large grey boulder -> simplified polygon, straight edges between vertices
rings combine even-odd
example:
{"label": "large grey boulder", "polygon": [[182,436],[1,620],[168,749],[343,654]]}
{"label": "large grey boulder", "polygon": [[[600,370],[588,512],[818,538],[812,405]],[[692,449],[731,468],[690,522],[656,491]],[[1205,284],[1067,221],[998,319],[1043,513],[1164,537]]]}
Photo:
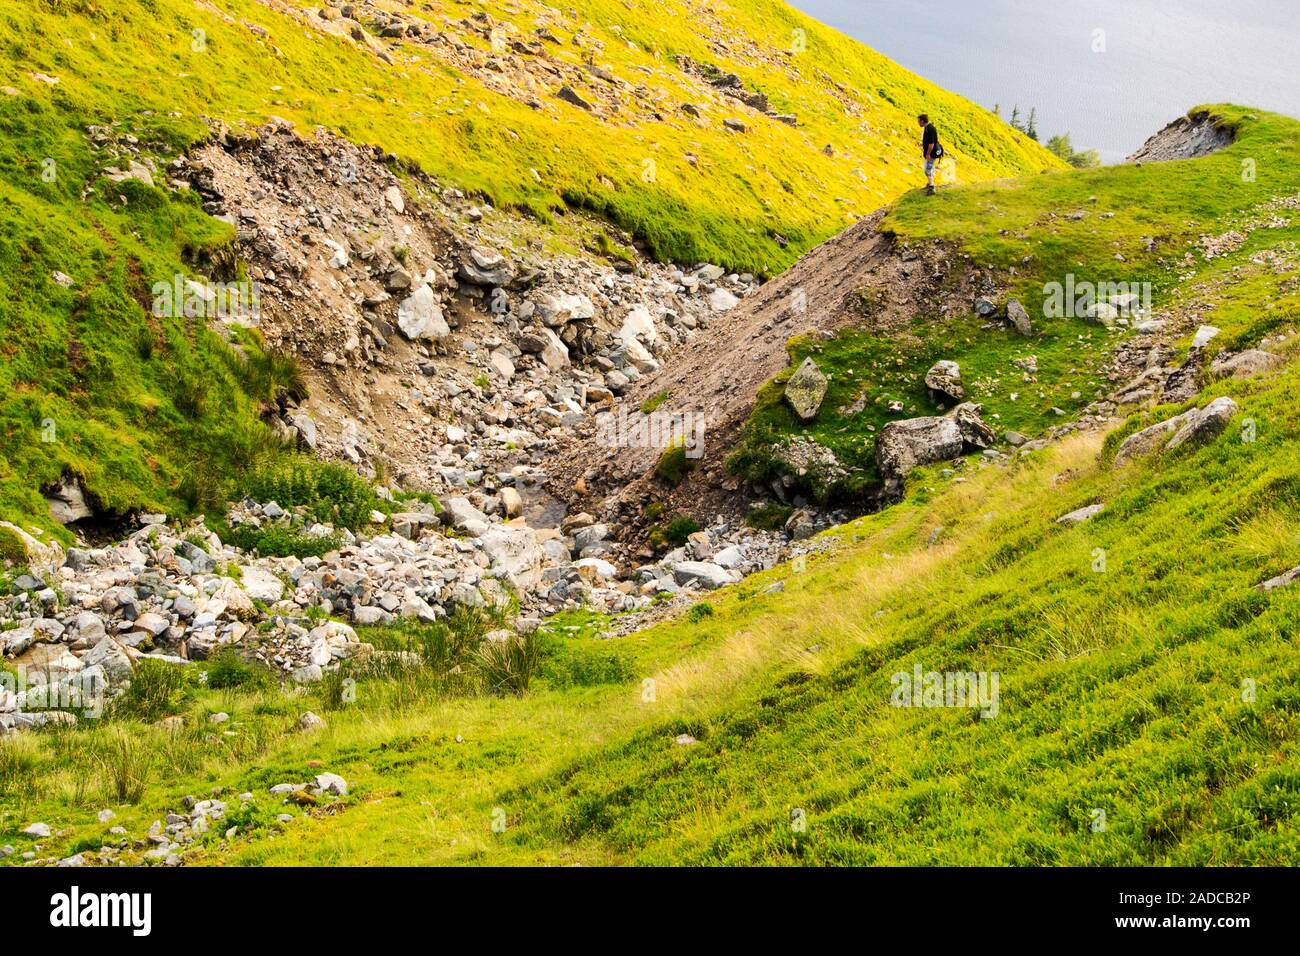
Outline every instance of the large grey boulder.
{"label": "large grey boulder", "polygon": [[1104,504],[1098,503],[1083,507],[1065,514],[1057,519],[1057,523],[1069,525],[1074,525],[1084,523],[1099,514],[1104,510]]}
{"label": "large grey boulder", "polygon": [[501,254],[491,250],[474,247],[459,261],[457,275],[464,281],[472,285],[483,286],[501,286],[507,284],[513,276],[513,270],[508,261]]}
{"label": "large grey boulder", "polygon": [[552,328],[544,327],[527,330],[521,333],[516,343],[522,353],[538,355],[549,370],[557,371],[568,365],[570,361],[568,347]]}
{"label": "large grey boulder", "polygon": [[283,594],[284,586],[283,582],[271,572],[259,567],[250,565],[241,568],[240,586],[252,600],[272,604],[280,600]]}
{"label": "large grey boulder", "polygon": [[996,443],[996,437],[993,431],[981,417],[982,405],[968,402],[957,406],[948,415],[956,420],[964,443],[968,450],[982,450],[990,448]]}
{"label": "large grey boulder", "polygon": [[571,322],[589,320],[595,316],[595,307],[590,298],[582,294],[556,293],[541,293],[534,301],[537,316],[547,327],[558,328]]}
{"label": "large grey boulder", "polygon": [[713,563],[697,561],[683,561],[672,566],[673,579],[680,586],[693,585],[710,590],[735,582],[740,576]]}
{"label": "large grey boulder", "polygon": [[437,341],[450,335],[450,329],[445,319],[437,296],[431,286],[426,284],[421,286],[399,305],[397,322],[399,329],[409,339],[415,341],[427,339]]}
{"label": "large grey boulder", "polygon": [[1116,455],[1115,464],[1119,466],[1134,458],[1152,454],[1159,451],[1171,451],[1189,442],[1197,443],[1208,440],[1221,432],[1238,410],[1237,402],[1226,396],[1214,400],[1203,408],[1190,410],[1172,418],[1142,430],[1128,437],[1121,445]]}
{"label": "large grey boulder", "polygon": [[81,658],[84,667],[99,666],[110,684],[117,684],[129,678],[132,671],[132,662],[123,647],[111,637],[105,637]]}
{"label": "large grey boulder", "polygon": [[71,475],[65,475],[58,483],[46,489],[44,493],[50,513],[53,519],[65,525],[94,516],[94,511],[88,502],[80,479]]}
{"label": "large grey boulder", "polygon": [[1264,582],[1256,586],[1256,590],[1263,592],[1267,592],[1278,589],[1291,586],[1300,580],[1300,567],[1296,567]]}
{"label": "large grey boulder", "polygon": [[484,552],[490,560],[492,569],[504,576],[518,590],[531,590],[541,583],[546,554],[531,530],[526,527],[495,525],[488,529],[479,539]]}
{"label": "large grey boulder", "polygon": [[472,505],[465,497],[451,497],[442,502],[445,512],[446,520],[456,529],[462,531],[482,530],[488,523],[487,515]]}
{"label": "large grey boulder", "polygon": [[956,418],[948,416],[932,416],[908,419],[889,423],[881,431],[876,442],[876,456],[878,468],[887,486],[895,482],[901,489],[901,479],[915,468],[959,457],[965,445]]}
{"label": "large grey boulder", "polygon": [[887,496],[896,497],[902,493],[904,477],[915,468],[957,458],[968,448],[983,449],[993,444],[994,434],[980,416],[980,405],[965,402],[944,416],[921,417],[888,423],[881,431],[876,443],[876,458]]}
{"label": "large grey boulder", "polygon": [[806,357],[786,384],[784,395],[786,401],[802,421],[811,421],[817,415],[828,388],[828,380],[811,357]]}
{"label": "large grey boulder", "polygon": [[960,368],[957,362],[949,360],[939,360],[927,372],[924,380],[927,387],[935,398],[942,400],[960,401],[964,399],[966,394],[962,381]]}
{"label": "large grey boulder", "polygon": [[1018,333],[1026,337],[1032,336],[1034,332],[1033,325],[1027,310],[1017,299],[1011,298],[1007,304],[1007,316],[1008,320]]}
{"label": "large grey boulder", "polygon": [[1218,356],[1211,364],[1210,371],[1215,378],[1248,378],[1276,368],[1283,364],[1283,358],[1276,354],[1257,349],[1248,349],[1238,353]]}
{"label": "large grey boulder", "polygon": [[0,654],[12,657],[22,654],[35,642],[37,637],[35,629],[30,626],[22,626],[18,628],[0,632]]}

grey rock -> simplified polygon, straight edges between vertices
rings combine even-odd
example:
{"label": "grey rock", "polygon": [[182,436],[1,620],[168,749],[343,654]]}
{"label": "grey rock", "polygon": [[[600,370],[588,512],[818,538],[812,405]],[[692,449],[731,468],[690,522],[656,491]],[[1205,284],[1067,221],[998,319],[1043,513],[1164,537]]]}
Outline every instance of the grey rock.
{"label": "grey rock", "polygon": [[695,561],[683,561],[672,566],[673,580],[680,585],[695,584],[709,590],[715,589],[731,583],[735,580],[730,572],[715,563]]}
{"label": "grey rock", "polygon": [[787,383],[784,392],[784,398],[802,421],[810,421],[816,417],[827,392],[828,380],[810,356],[806,357]]}
{"label": "grey rock", "polygon": [[445,319],[437,296],[432,287],[426,284],[421,286],[399,305],[397,321],[399,329],[409,339],[414,341],[425,340],[439,341],[450,335],[450,329]]}
{"label": "grey rock", "polygon": [[1297,567],[1257,585],[1255,589],[1262,592],[1267,592],[1281,588],[1291,586],[1300,580],[1300,567]]}
{"label": "grey rock", "polygon": [[86,667],[95,666],[101,667],[106,678],[110,683],[115,685],[129,678],[132,671],[131,660],[122,646],[111,637],[105,637],[80,658]]}
{"label": "grey rock", "polygon": [[344,797],[347,793],[347,783],[339,774],[327,773],[318,774],[315,778],[315,785],[322,792]]}
{"label": "grey rock", "polygon": [[312,732],[325,729],[326,723],[324,720],[313,712],[308,711],[303,713],[297,721],[296,728],[299,732]]}
{"label": "grey rock", "polygon": [[1104,510],[1104,504],[1099,503],[1083,507],[1058,518],[1057,522],[1062,524],[1073,525],[1080,524],[1089,520]]}
{"label": "grey rock", "polygon": [[1165,450],[1172,450],[1190,441],[1197,442],[1210,439],[1222,431],[1238,409],[1236,402],[1227,397],[1220,397],[1203,408],[1190,410],[1172,418],[1142,430],[1128,437],[1121,445],[1116,455],[1115,462],[1117,466],[1134,458]]}
{"label": "grey rock", "polygon": [[927,387],[935,397],[959,402],[965,398],[966,393],[962,382],[960,368],[957,362],[949,360],[942,360],[935,363],[926,373],[924,380]]}
{"label": "grey rock", "polygon": [[1007,318],[1018,333],[1026,337],[1032,336],[1034,332],[1033,325],[1028,312],[1017,299],[1013,298],[1007,302]]}
{"label": "grey rock", "polygon": [[457,268],[457,275],[468,284],[483,287],[506,285],[513,276],[513,270],[509,262],[500,254],[494,251],[475,247],[468,250],[467,254],[462,257]]}
{"label": "grey rock", "polygon": [[442,502],[444,509],[444,519],[458,530],[464,531],[474,523],[485,526],[488,522],[488,516],[472,505],[465,497],[451,497]]}
{"label": "grey rock", "polygon": [[575,91],[572,87],[566,84],[557,91],[555,95],[560,100],[588,111],[593,109],[592,104]]}
{"label": "grey rock", "polygon": [[87,501],[84,489],[79,478],[66,474],[59,482],[45,490],[45,496],[51,516],[57,521],[63,524],[70,524],[93,516],[95,512]]}
{"label": "grey rock", "polygon": [[1217,356],[1210,366],[1211,374],[1216,378],[1248,378],[1274,369],[1283,364],[1283,358],[1276,354],[1257,349],[1248,349],[1238,353]]}

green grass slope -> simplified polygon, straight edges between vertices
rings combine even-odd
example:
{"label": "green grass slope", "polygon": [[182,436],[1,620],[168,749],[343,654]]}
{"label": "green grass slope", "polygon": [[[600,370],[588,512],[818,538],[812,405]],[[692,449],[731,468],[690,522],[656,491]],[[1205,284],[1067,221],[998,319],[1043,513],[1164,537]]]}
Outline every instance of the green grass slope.
{"label": "green grass slope", "polygon": [[[309,128],[323,124],[358,141],[379,145],[458,186],[541,213],[571,204],[599,210],[648,241],[655,254],[687,262],[708,260],[758,272],[777,272],[808,248],[918,183],[915,113],[928,109],[940,122],[965,182],[1060,167],[1059,160],[985,110],[936,87],[857,43],[774,0],[706,4],[689,0],[576,0],[560,12],[536,2],[382,4],[448,29],[484,57],[493,52],[492,40],[464,26],[475,13],[486,13],[499,36],[531,39],[539,22],[560,42],[546,46],[555,61],[603,71],[644,93],[625,92],[617,115],[603,116],[561,103],[543,89],[546,111],[496,91],[428,46],[392,42],[390,65],[362,45],[322,31],[309,14],[321,5],[248,0],[196,4],[185,0],[7,0],[0,5],[5,37],[0,82],[73,108],[80,123],[149,116],[148,124],[179,138],[201,136],[203,116],[253,126],[275,114]],[[739,76],[750,89],[766,93],[774,111],[796,113],[800,125],[793,128],[729,100],[726,108],[708,104],[697,122],[680,107],[696,98],[674,60],[680,54]],[[33,70],[60,78],[52,92],[28,77]],[[727,116],[743,117],[749,131],[735,134],[722,125]],[[606,84],[594,71],[584,90]]]}
{"label": "green grass slope", "polygon": [[[1288,117],[1224,105],[1203,107],[1238,132],[1233,146],[1196,160],[1058,173],[942,191],[935,197],[907,196],[893,207],[882,227],[906,242],[939,241],[996,280],[1004,295],[1020,299],[1033,319],[1036,334],[1028,340],[1009,328],[990,328],[972,309],[958,316],[917,315],[903,331],[883,335],[872,328],[869,316],[830,341],[801,339],[790,342],[791,366],[762,390],[733,463],[751,477],[765,478],[778,468],[769,449],[794,435],[810,437],[834,451],[850,476],[824,493],[855,493],[877,481],[874,448],[877,431],[891,420],[937,413],[923,381],[925,373],[940,358],[958,361],[970,400],[982,403],[989,423],[1034,437],[1062,420],[1111,391],[1104,369],[1125,330],[1110,331],[1082,317],[1046,318],[1043,313],[1046,286],[1072,275],[1076,283],[1150,283],[1153,313],[1180,315],[1193,303],[1204,306],[1203,320],[1224,330],[1215,348],[1251,343],[1300,317],[1300,293],[1291,274],[1300,225],[1293,214],[1300,190],[1300,123]],[[830,388],[821,412],[812,423],[801,423],[782,400],[784,383],[808,354],[831,376]],[[1245,240],[1207,257],[1202,241],[1236,233]],[[1029,375],[1017,364],[1033,356],[1038,371]],[[1289,257],[1290,270],[1272,257],[1279,250]],[[903,411],[890,412],[889,402],[903,402]]]}
{"label": "green grass slope", "polygon": [[[257,686],[178,690],[155,713],[183,713],[186,729],[174,734],[127,716],[0,742],[0,841],[27,845],[19,830],[35,819],[69,831],[44,845],[43,855],[97,850],[117,824],[136,837],[186,794],[220,793],[232,802],[233,837],[212,831],[193,850],[193,863],[290,864],[446,863],[1282,865],[1299,859],[1300,587],[1261,594],[1254,585],[1300,563],[1300,425],[1292,411],[1300,377],[1300,338],[1272,347],[1289,361],[1272,377],[1217,382],[1197,402],[1228,394],[1241,405],[1237,418],[1212,442],[1116,467],[1113,452],[1122,437],[1175,407],[1140,414],[1107,437],[1086,432],[1006,465],[969,463],[951,478],[934,469],[912,475],[907,502],[828,533],[826,550],[801,566],[783,565],[709,598],[709,608],[627,638],[600,639],[600,620],[573,614],[548,628],[540,673],[524,697],[466,696],[419,672],[362,678],[350,705],[328,686],[299,697]],[[902,708],[892,705],[893,674],[929,671],[997,672],[998,712],[985,719],[969,708]],[[266,790],[325,769],[345,776],[350,795],[327,806],[287,808]],[[330,727],[311,736],[293,732],[296,715],[309,708],[325,715]],[[1066,528],[1054,519],[1095,501],[1107,506],[1091,523]],[[232,716],[217,732],[206,718],[218,709]],[[93,813],[108,804],[119,816],[98,824]]]}

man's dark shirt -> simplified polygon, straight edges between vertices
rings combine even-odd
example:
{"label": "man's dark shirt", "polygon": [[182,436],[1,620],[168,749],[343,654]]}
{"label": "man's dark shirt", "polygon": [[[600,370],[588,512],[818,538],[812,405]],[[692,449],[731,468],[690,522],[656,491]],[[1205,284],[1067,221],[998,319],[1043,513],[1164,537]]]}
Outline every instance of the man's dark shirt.
{"label": "man's dark shirt", "polygon": [[927,158],[932,157],[934,152],[938,145],[937,129],[933,123],[929,123],[924,128],[922,144],[923,154]]}

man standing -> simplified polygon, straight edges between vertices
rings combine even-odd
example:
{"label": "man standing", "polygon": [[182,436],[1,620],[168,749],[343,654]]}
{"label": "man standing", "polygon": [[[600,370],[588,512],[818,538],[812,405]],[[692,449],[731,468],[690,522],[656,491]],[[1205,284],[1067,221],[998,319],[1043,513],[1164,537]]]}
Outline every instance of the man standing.
{"label": "man standing", "polygon": [[925,162],[925,171],[927,179],[926,195],[934,195],[935,191],[934,180],[937,161],[944,155],[943,149],[938,140],[937,129],[930,121],[927,114],[919,114],[918,123],[923,129],[922,145]]}

